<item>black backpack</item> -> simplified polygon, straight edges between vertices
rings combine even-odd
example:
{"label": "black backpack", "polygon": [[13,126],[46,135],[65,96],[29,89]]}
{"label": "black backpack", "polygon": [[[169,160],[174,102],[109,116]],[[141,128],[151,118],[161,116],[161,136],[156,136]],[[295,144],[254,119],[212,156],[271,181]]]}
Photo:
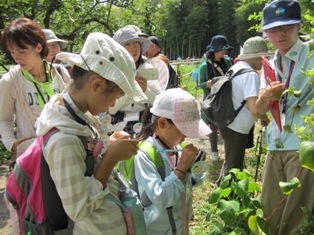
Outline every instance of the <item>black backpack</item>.
{"label": "black backpack", "polygon": [[161,54],[157,56],[160,59],[165,62],[168,68],[169,72],[169,78],[168,83],[166,89],[174,88],[178,88],[179,86],[179,77],[177,73],[169,62],[167,58],[163,55]]}
{"label": "black backpack", "polygon": [[236,72],[231,69],[223,76],[214,77],[212,80],[212,84],[210,93],[205,99],[205,100],[201,102],[201,107],[202,111],[208,119],[210,123],[211,123],[219,127],[224,127],[228,125],[233,122],[236,117],[245,104],[247,100],[243,100],[240,107],[236,110],[234,109],[232,97],[232,81],[231,83],[232,78],[238,75],[249,72],[256,72],[254,69],[243,68]]}

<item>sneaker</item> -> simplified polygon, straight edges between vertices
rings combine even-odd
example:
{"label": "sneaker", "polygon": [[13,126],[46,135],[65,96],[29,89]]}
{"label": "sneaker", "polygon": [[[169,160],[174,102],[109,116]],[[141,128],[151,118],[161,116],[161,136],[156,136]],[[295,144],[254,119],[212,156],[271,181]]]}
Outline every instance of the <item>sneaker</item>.
{"label": "sneaker", "polygon": [[218,152],[211,152],[210,160],[211,159],[213,161],[217,161],[218,159]]}

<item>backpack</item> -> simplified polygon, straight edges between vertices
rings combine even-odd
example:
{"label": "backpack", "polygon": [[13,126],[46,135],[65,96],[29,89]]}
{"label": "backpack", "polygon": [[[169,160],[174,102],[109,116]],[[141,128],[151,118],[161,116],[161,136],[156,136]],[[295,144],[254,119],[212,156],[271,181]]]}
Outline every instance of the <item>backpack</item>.
{"label": "backpack", "polygon": [[[62,234],[71,234],[75,223],[69,219],[63,207],[62,202],[49,172],[49,167],[43,155],[42,149],[47,143],[51,136],[60,130],[53,128],[43,136],[37,138],[21,156],[17,159],[15,169],[9,177],[6,186],[5,192],[6,196],[19,215],[20,227],[22,234],[30,233],[41,235],[52,235],[56,231],[62,230]],[[127,187],[121,180],[119,176],[115,174],[115,179],[119,182],[120,186],[119,197],[110,194],[106,194],[105,198],[114,202],[120,207],[127,227],[128,235],[142,234],[146,235],[146,227],[143,213],[143,209],[135,192]],[[87,138],[82,136],[78,136],[86,149],[86,169],[85,176],[92,176],[94,168],[94,158],[92,152],[87,149]]]}
{"label": "backpack", "polygon": [[202,61],[204,62],[199,63],[196,68],[192,71],[192,75],[193,81],[197,84],[201,83],[200,82],[200,78],[199,75],[200,69],[206,61]]}
{"label": "backpack", "polygon": [[[19,217],[20,229],[22,234],[26,233],[47,235],[54,234],[54,231],[64,230],[65,232],[68,228],[70,235],[73,228],[73,223],[68,217],[64,209],[60,198],[50,174],[49,167],[43,155],[42,149],[47,143],[51,136],[59,131],[58,129],[54,128],[43,136],[37,138],[19,158],[17,158],[14,170],[9,177],[6,184],[5,195],[17,211]],[[87,150],[87,141],[86,137],[79,137],[86,150],[86,170],[85,175],[90,177],[93,173],[94,161],[91,151]]]}
{"label": "backpack", "polygon": [[240,111],[244,106],[247,100],[243,100],[240,107],[236,110],[234,110],[233,102],[232,97],[232,78],[238,75],[248,72],[256,72],[254,69],[243,68],[236,72],[231,69],[223,76],[214,77],[212,80],[211,90],[208,96],[201,103],[201,107],[202,111],[208,119],[210,123],[214,124],[218,127],[224,127],[232,123]]}
{"label": "backpack", "polygon": [[[139,151],[143,152],[154,164],[156,166],[157,170],[163,181],[165,180],[165,168],[164,163],[160,155],[153,144],[148,141],[144,141],[139,142]],[[128,180],[130,181],[131,185],[130,187],[136,192],[139,197],[139,195],[138,184],[135,176],[134,163],[134,157],[136,156],[132,156],[130,159],[123,161],[119,162],[118,167],[119,172]],[[172,211],[172,207],[167,207],[167,212],[173,235],[174,234],[176,234],[176,227],[175,222]],[[139,199],[143,207],[147,207],[151,205],[152,203],[148,197],[145,191],[144,191]],[[185,142],[180,145],[183,147],[187,144]]]}
{"label": "backpack", "polygon": [[168,68],[169,72],[169,78],[168,83],[166,89],[174,88],[178,88],[179,86],[179,77],[177,73],[169,62],[169,60],[163,55],[161,54],[156,57],[160,59],[164,62],[165,62]]}

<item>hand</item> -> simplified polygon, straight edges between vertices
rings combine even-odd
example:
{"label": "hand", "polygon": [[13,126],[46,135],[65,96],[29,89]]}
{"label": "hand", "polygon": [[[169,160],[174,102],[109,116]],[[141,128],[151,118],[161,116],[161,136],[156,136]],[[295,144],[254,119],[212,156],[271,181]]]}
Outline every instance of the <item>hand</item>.
{"label": "hand", "polygon": [[268,119],[267,115],[265,115],[261,118],[260,119],[261,125],[264,126],[268,126],[268,125],[270,122],[269,117]]}
{"label": "hand", "polygon": [[103,157],[110,158],[117,162],[122,160],[126,160],[130,158],[131,156],[136,155],[139,148],[138,145],[139,141],[135,139],[118,139],[110,143],[107,151],[106,152]]}
{"label": "hand", "polygon": [[131,137],[132,136],[128,133],[124,131],[120,131],[118,132],[114,132],[110,137],[110,141],[112,141],[124,139],[130,139]]}
{"label": "hand", "polygon": [[135,78],[136,82],[137,81],[141,88],[143,92],[145,92],[147,88],[147,80],[137,74]]}
{"label": "hand", "polygon": [[177,167],[181,170],[185,172],[187,172],[190,168],[199,152],[199,149],[192,144],[190,144],[183,148],[183,149],[181,158],[179,163]]}
{"label": "hand", "polygon": [[208,80],[206,83],[206,88],[211,88],[212,82],[212,80]]}
{"label": "hand", "polygon": [[274,81],[276,82],[271,82],[271,84],[267,86],[264,93],[265,93],[265,95],[273,100],[279,100],[281,97],[284,90],[284,84],[278,81]]}
{"label": "hand", "polygon": [[28,140],[34,138],[32,137],[24,137],[26,138],[21,138],[14,141],[11,151],[15,153],[17,152],[17,149],[18,145],[19,145],[24,142]]}

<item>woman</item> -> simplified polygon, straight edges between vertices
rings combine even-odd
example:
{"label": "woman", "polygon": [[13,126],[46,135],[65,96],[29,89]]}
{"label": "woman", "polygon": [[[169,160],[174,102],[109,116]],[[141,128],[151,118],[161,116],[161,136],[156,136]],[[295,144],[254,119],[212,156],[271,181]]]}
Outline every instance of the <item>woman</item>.
{"label": "woman", "polygon": [[[10,53],[17,65],[11,67],[9,71],[0,78],[0,131],[1,139],[7,150],[13,152],[16,157],[20,156],[34,140],[36,133],[35,123],[41,112],[45,104],[53,94],[62,92],[65,86],[61,76],[57,73],[55,68],[50,66],[43,58],[47,57],[48,51],[45,34],[39,24],[27,18],[18,18],[10,23],[4,30],[1,37],[1,42],[4,49]],[[12,222],[13,234],[20,234],[16,211],[11,205],[7,203]]]}
{"label": "woman", "polygon": [[[53,94],[62,92],[65,86],[65,84],[61,76],[56,70],[54,66],[51,67],[44,59],[48,53],[48,49],[45,35],[39,24],[27,18],[20,18],[13,21],[4,29],[1,39],[3,48],[9,52],[14,60],[17,64],[11,68],[9,72],[3,75],[0,81],[0,131],[1,139],[7,149],[18,156],[29,146],[35,136],[35,123],[45,104]],[[16,121],[16,128],[13,126]]]}
{"label": "woman", "polygon": [[[229,47],[226,37],[222,35],[217,35],[212,38],[210,45],[207,48],[207,60],[200,67],[199,73],[200,79],[200,86],[203,90],[204,94],[203,99],[207,97],[210,92],[211,84],[212,79],[217,76],[221,76],[225,74],[232,65],[233,63],[231,59],[225,54],[233,49],[230,45]],[[211,147],[211,154],[210,158],[216,162],[218,158],[217,135],[218,127],[210,123],[209,124],[212,132],[209,136],[210,143]],[[202,118],[208,123],[207,117]]]}
{"label": "woman", "polygon": [[[154,102],[155,96],[161,92],[158,80],[147,81],[144,77],[142,77],[137,73],[136,77],[136,81],[138,82],[145,94],[148,98],[148,103],[143,103],[135,102],[127,97],[123,97],[117,101],[114,107],[110,108],[110,112],[113,116],[113,124],[122,121],[128,122],[125,131],[130,133],[133,137],[135,133],[139,133],[137,127],[140,126],[140,119],[144,110],[148,105],[148,104]],[[137,32],[133,29],[129,27],[125,27],[120,29],[114,34],[113,39],[116,41],[126,49],[132,57],[136,65],[137,71],[148,68],[153,68],[153,66],[146,62],[146,58],[142,56],[150,47],[151,43],[148,39],[138,36]]]}

